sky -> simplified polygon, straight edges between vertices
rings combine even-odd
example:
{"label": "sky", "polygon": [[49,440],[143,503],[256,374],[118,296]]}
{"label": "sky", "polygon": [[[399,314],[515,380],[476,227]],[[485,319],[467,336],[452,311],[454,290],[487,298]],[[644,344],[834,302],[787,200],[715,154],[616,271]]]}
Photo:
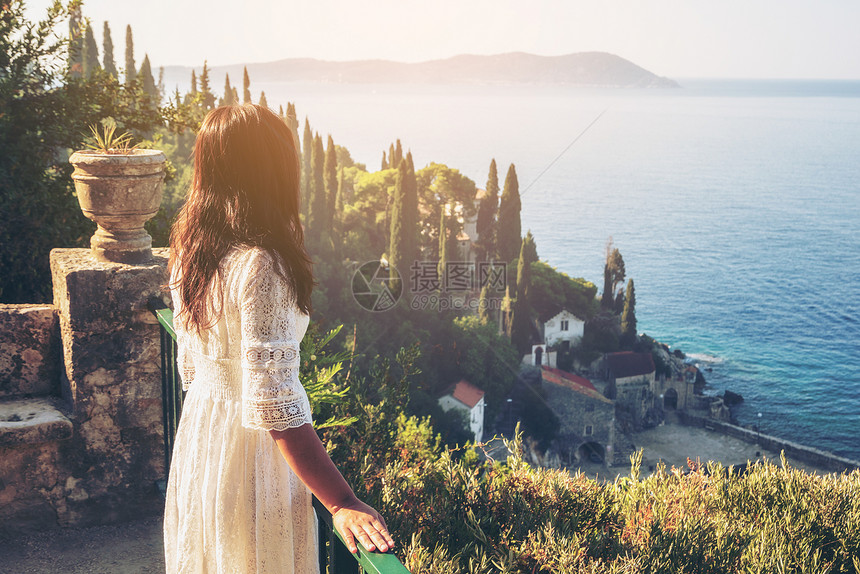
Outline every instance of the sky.
{"label": "sky", "polygon": [[[103,21],[110,23],[118,66],[123,64],[125,25],[132,25],[137,63],[147,52],[154,67],[173,65],[200,66],[205,59],[211,65],[263,62],[298,57],[332,60],[381,59],[410,62],[440,59],[460,54],[495,54],[519,51],[543,55],[557,55],[587,51],[605,51],[626,58],[656,74],[673,78],[809,78],[860,79],[860,2],[852,0],[438,0],[431,2],[411,0],[302,0],[204,0],[84,0],[84,16],[91,19],[100,49]],[[31,17],[43,14],[50,0],[26,1]]]}

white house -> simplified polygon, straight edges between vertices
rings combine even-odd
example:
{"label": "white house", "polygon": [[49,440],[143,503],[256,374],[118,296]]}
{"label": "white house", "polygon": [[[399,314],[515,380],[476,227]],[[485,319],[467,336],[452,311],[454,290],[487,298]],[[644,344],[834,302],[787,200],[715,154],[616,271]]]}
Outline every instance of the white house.
{"label": "white house", "polygon": [[465,380],[461,380],[446,394],[437,400],[444,411],[446,412],[453,408],[461,410],[468,414],[470,430],[474,435],[474,439],[476,443],[480,443],[483,437],[484,416],[485,404],[484,395],[485,393]]}
{"label": "white house", "polygon": [[568,341],[571,345],[578,341],[584,335],[584,326],[585,322],[566,309],[564,309],[543,323],[544,336],[544,340],[548,346],[554,346],[558,345],[564,341]]}

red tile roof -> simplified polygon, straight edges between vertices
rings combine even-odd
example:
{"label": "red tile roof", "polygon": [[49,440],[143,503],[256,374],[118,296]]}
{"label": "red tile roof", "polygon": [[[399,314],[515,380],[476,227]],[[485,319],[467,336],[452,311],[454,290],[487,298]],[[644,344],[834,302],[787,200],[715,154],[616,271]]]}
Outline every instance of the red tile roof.
{"label": "red tile roof", "polygon": [[541,366],[543,380],[569,389],[585,395],[591,398],[597,399],[608,403],[612,402],[601,394],[588,379],[559,369],[546,366]]}
{"label": "red tile roof", "polygon": [[629,351],[608,354],[606,358],[607,364],[607,369],[612,377],[617,379],[638,376],[643,376],[652,373],[656,370],[651,353],[636,353]]}
{"label": "red tile roof", "polygon": [[464,379],[457,383],[453,390],[452,396],[456,399],[470,408],[474,408],[485,395],[484,391],[472,385]]}

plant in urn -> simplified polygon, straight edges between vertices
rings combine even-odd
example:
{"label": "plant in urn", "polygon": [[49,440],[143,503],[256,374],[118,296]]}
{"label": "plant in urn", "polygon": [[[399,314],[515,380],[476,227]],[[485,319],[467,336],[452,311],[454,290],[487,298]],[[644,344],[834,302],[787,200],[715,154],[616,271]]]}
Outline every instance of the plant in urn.
{"label": "plant in urn", "polygon": [[69,161],[75,168],[72,176],[80,205],[84,215],[97,223],[98,227],[90,241],[93,254],[100,261],[133,264],[145,263],[152,258],[152,239],[143,225],[157,213],[162,197],[165,157],[162,151],[138,148],[130,144],[130,134],[115,135],[116,123],[106,122],[101,132],[91,126],[95,142],[86,146],[91,149],[74,152]]}

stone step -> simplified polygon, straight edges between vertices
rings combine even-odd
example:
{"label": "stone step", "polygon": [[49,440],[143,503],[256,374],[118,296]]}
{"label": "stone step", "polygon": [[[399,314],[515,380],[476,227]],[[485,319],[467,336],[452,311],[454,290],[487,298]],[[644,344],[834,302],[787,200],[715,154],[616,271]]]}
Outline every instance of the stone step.
{"label": "stone step", "polygon": [[29,444],[36,444],[64,440],[70,438],[73,432],[73,424],[60,409],[60,401],[49,397],[37,397],[20,399],[4,400],[0,403],[0,448],[14,447]]}

